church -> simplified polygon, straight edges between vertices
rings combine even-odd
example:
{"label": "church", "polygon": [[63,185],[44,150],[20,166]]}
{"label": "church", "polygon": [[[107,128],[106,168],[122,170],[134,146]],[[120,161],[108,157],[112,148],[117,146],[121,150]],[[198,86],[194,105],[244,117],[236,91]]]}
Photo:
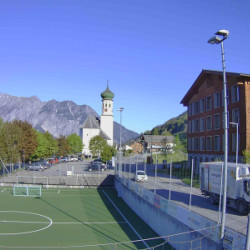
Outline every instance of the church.
{"label": "church", "polygon": [[101,93],[102,101],[102,113],[100,119],[97,117],[90,115],[79,128],[79,133],[82,139],[84,146],[82,153],[86,155],[91,155],[91,153],[89,149],[89,143],[91,139],[95,136],[99,135],[100,136],[107,141],[108,145],[113,146],[113,132],[114,128],[113,119],[113,102],[114,94],[109,90],[108,83],[105,91]]}

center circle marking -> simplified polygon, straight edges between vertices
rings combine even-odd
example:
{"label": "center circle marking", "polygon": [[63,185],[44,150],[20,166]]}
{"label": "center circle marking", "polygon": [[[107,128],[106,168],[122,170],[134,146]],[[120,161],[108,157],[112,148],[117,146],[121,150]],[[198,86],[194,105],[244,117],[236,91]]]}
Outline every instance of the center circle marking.
{"label": "center circle marking", "polygon": [[53,223],[53,221],[48,217],[37,213],[29,212],[13,211],[0,211],[0,213],[11,213],[28,214],[38,216],[39,216],[43,218],[47,219],[49,224],[46,226],[42,228],[36,230],[30,231],[21,232],[11,233],[0,233],[0,237],[2,235],[17,235],[28,234],[37,232],[42,231],[49,228]]}

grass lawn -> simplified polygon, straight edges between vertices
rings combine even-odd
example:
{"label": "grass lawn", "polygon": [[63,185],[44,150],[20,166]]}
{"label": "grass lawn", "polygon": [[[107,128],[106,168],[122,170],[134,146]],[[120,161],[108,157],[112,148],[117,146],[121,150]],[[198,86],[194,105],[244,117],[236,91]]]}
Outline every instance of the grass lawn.
{"label": "grass lawn", "polygon": [[[145,249],[149,247],[159,246],[153,249],[172,249],[149,227],[118,197],[115,189],[42,189],[42,197],[14,197],[12,194],[12,188],[0,187],[0,194],[1,205],[0,212],[0,249]],[[156,240],[146,240],[146,239],[158,237]]]}

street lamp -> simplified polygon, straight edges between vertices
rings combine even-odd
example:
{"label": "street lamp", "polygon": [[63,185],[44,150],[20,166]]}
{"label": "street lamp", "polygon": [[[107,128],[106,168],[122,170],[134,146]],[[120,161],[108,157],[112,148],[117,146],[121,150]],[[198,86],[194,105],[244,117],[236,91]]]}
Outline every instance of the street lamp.
{"label": "street lamp", "polygon": [[119,153],[120,157],[119,158],[119,168],[118,173],[120,177],[121,165],[121,156],[122,156],[121,152],[122,154],[121,149],[122,134],[122,111],[125,109],[121,107],[116,111],[119,111],[120,113],[120,138]]}
{"label": "street lamp", "polygon": [[238,140],[239,134],[238,123],[234,122],[230,122],[231,125],[235,125],[236,127],[236,165],[237,167],[238,159]]}
{"label": "street lamp", "polygon": [[228,123],[227,119],[228,115],[227,106],[227,95],[226,84],[227,86],[226,78],[225,65],[224,52],[223,41],[227,38],[229,34],[229,30],[220,30],[216,33],[214,34],[217,35],[213,37],[208,40],[208,43],[213,44],[221,44],[222,64],[223,72],[223,76],[224,106],[224,174],[223,172],[224,178],[223,199],[222,216],[221,237],[221,241],[223,240],[225,231],[225,224],[226,206],[227,186],[227,171],[228,151]]}

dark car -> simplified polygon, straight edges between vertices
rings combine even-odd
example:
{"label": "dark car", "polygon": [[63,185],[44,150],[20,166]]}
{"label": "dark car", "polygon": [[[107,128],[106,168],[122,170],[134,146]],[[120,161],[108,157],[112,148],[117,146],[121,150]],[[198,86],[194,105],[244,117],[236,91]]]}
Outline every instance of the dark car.
{"label": "dark car", "polygon": [[90,170],[90,172],[95,170],[98,171],[102,171],[102,172],[106,170],[106,165],[103,163],[99,161],[94,161],[89,165],[88,170],[89,172]]}

